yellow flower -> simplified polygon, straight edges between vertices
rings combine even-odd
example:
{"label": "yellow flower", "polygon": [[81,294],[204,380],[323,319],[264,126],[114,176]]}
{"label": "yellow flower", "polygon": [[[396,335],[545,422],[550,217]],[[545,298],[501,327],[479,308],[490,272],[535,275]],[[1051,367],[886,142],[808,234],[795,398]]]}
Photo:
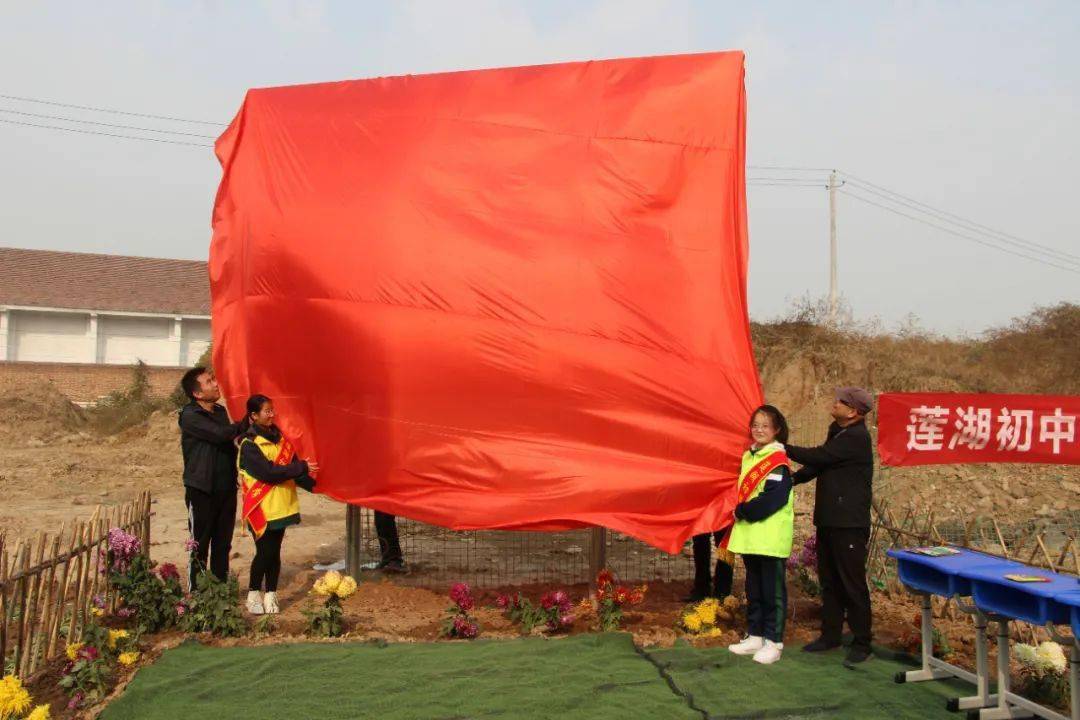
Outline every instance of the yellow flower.
{"label": "yellow flower", "polygon": [[357,591],[357,584],[354,578],[350,576],[344,576],[335,590],[335,593],[338,597],[343,599],[351,596]]}
{"label": "yellow flower", "polygon": [[695,611],[703,625],[715,625],[718,606],[715,604],[709,604],[709,601],[704,601],[698,605]]}
{"label": "yellow flower", "polygon": [[110,630],[109,632],[108,645],[110,649],[115,649],[118,640],[127,638],[129,635],[127,631],[122,629],[120,630]]}
{"label": "yellow flower", "polygon": [[100,608],[95,607],[90,609],[90,613],[95,617],[102,617],[104,614],[104,610]]}
{"label": "yellow flower", "polygon": [[132,651],[133,652],[126,652],[119,655],[118,659],[119,663],[125,666],[129,666],[137,662],[140,656],[140,653]]}
{"label": "yellow flower", "polygon": [[340,572],[336,571],[328,571],[322,578],[325,589],[326,587],[327,594],[334,593],[342,580],[342,576]]}
{"label": "yellow flower", "polygon": [[723,631],[719,628],[714,627],[710,629],[706,634],[705,632],[705,637],[712,638],[719,637],[723,635]]}
{"label": "yellow flower", "polygon": [[31,700],[29,693],[24,689],[20,680],[13,675],[9,675],[0,680],[0,719],[6,720],[21,715],[31,706]]}
{"label": "yellow flower", "polygon": [[75,661],[78,653],[83,647],[83,643],[71,643],[66,646],[66,654],[69,660]]}
{"label": "yellow flower", "polygon": [[50,707],[48,704],[40,704],[30,714],[26,716],[26,720],[51,720]]}
{"label": "yellow flower", "polygon": [[689,613],[683,616],[683,625],[688,630],[695,633],[701,630],[702,624],[700,616],[695,613]]}

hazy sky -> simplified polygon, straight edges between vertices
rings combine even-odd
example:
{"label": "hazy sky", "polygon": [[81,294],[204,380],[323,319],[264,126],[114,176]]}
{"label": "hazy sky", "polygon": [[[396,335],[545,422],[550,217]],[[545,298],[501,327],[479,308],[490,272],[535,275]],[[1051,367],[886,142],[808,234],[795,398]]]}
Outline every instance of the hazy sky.
{"label": "hazy sky", "polygon": [[[627,0],[386,2],[178,2],[32,3],[10,0],[0,10],[0,94],[222,122],[231,119],[247,88],[388,75],[642,55],[737,49],[748,53],[749,164],[836,168],[1014,236],[1080,256],[1077,173],[1080,152],[1080,2],[636,2]],[[221,171],[209,149],[59,132],[0,123],[0,245],[200,259],[208,253],[210,208]],[[983,247],[840,195],[841,291],[858,318],[879,317],[892,326],[913,312],[927,328],[953,333],[982,331],[1042,304],[1080,300],[1080,276]],[[827,292],[828,204],[823,188],[750,186],[751,316],[775,318],[801,296]],[[220,128],[79,111],[0,98],[0,109],[215,135]],[[0,119],[128,132],[1,112]],[[799,173],[824,182],[825,172]]]}

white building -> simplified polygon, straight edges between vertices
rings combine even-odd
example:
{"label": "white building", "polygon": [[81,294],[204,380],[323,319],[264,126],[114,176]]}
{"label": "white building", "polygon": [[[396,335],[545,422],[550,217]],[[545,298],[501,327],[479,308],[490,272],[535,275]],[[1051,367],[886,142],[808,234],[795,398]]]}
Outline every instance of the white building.
{"label": "white building", "polygon": [[0,248],[0,363],[47,363],[89,365],[131,365],[141,361],[153,367],[190,367],[206,349],[210,340],[210,298],[206,263],[200,262],[4,248]]}

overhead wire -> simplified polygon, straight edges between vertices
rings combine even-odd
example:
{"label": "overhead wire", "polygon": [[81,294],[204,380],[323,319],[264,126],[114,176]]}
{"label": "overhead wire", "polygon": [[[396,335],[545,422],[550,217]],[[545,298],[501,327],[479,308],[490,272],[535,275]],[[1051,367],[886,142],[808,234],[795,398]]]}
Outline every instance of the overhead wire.
{"label": "overhead wire", "polygon": [[1018,252],[1008,248],[996,245],[984,238],[965,234],[952,229],[929,221],[923,218],[904,212],[853,193],[849,190],[842,189],[837,192],[852,198],[895,214],[926,225],[955,236],[966,239],[984,246],[1022,258],[1070,272],[1080,274],[1080,267],[1075,268],[1066,266],[1037,257]]}
{"label": "overhead wire", "polygon": [[165,134],[212,139],[216,139],[216,136],[178,131],[110,123],[45,114],[0,108],[0,113],[12,114],[42,119],[48,119],[74,123],[87,124],[107,127]]}
{"label": "overhead wire", "polygon": [[883,199],[935,217],[940,220],[980,235],[988,235],[999,241],[1024,249],[1056,256],[1061,260],[1080,261],[1080,257],[1037,242],[1027,240],[989,227],[935,207],[849,174],[843,173],[850,183],[861,190]]}
{"label": "overhead wire", "polygon": [[227,123],[212,121],[197,120],[179,117],[135,112],[110,108],[73,104],[15,95],[0,94],[0,98],[4,99],[30,103],[34,103],[90,111],[108,113],[186,123],[227,127]]}
{"label": "overhead wire", "polygon": [[96,135],[133,140],[210,148],[215,147],[211,144],[199,143],[178,140],[172,140],[165,138],[154,138],[99,131],[25,122],[0,118],[0,123],[30,127],[49,129],[88,135]]}

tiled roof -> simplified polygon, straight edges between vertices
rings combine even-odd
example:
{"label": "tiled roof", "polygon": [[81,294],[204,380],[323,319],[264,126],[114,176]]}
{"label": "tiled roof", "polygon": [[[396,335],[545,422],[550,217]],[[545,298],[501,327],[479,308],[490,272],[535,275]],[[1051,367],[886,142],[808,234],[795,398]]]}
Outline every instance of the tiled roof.
{"label": "tiled roof", "polygon": [[12,305],[173,314],[210,315],[210,295],[206,262],[7,248],[0,248],[0,305]]}

